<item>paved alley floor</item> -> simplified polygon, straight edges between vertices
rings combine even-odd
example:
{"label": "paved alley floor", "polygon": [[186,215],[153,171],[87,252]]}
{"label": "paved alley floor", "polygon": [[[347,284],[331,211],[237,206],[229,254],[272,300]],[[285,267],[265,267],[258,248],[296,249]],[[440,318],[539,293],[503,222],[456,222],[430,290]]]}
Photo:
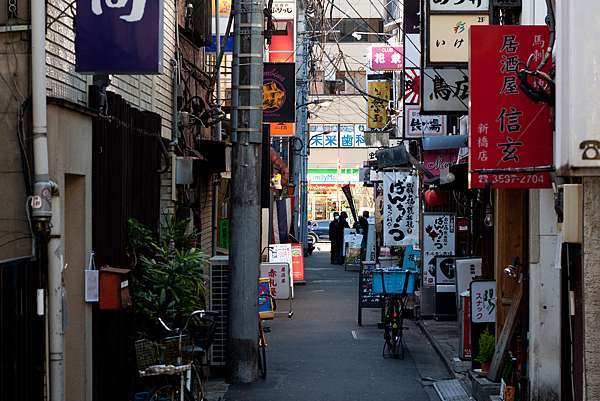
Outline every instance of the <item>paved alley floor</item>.
{"label": "paved alley floor", "polygon": [[[253,385],[232,385],[224,398],[228,401],[420,401],[438,400],[431,386],[434,380],[448,378],[448,372],[425,337],[413,323],[409,322],[405,336],[408,350],[404,360],[382,359],[383,332],[377,326],[380,311],[372,309],[363,309],[363,327],[357,327],[358,272],[345,272],[342,266],[329,265],[329,252],[318,252],[305,259],[305,271],[306,285],[295,287],[294,316],[291,320],[281,314],[269,324],[267,356],[268,362],[268,378]],[[286,309],[286,303],[279,301],[278,309]]]}

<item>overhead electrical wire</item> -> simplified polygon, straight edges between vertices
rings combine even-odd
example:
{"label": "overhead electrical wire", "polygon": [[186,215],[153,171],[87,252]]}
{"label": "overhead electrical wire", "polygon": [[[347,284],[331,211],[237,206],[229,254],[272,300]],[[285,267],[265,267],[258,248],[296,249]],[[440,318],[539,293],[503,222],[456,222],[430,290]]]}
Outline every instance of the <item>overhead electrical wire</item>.
{"label": "overhead electrical wire", "polygon": [[[365,20],[351,3],[348,0],[346,3],[367,26],[372,32],[376,34],[378,40],[383,43],[387,44],[387,41],[382,39],[380,36],[381,32],[377,32],[377,30],[370,26],[366,20]],[[401,32],[405,39],[411,43],[418,53],[422,54],[422,50],[412,40],[405,32],[403,28],[396,22],[396,26],[399,32]],[[333,3],[332,0],[326,0],[347,18],[354,18],[338,6]],[[414,61],[408,58],[402,53],[397,50],[392,46],[392,50],[404,56],[404,59],[410,61],[413,65],[417,65]],[[384,17],[372,1],[373,0],[369,0],[371,6],[377,10],[381,18],[385,21]],[[433,80],[435,78],[422,69],[422,74]],[[393,17],[389,12],[382,1],[378,0],[382,7],[384,7],[389,16],[393,18]],[[461,99],[457,99],[466,107],[469,106]],[[457,87],[447,84],[448,87],[452,89],[458,89]],[[441,76],[434,67],[433,71],[440,77]]]}

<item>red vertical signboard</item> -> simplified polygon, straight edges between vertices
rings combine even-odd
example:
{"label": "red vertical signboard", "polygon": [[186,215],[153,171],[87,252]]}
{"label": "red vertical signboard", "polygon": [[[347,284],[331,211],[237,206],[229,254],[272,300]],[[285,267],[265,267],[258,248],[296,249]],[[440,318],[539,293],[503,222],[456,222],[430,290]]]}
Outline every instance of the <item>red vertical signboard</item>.
{"label": "red vertical signboard", "polygon": [[302,244],[292,244],[292,248],[291,255],[292,253],[293,276],[293,280],[295,284],[301,284],[305,282],[304,271],[304,261],[303,248]]}
{"label": "red vertical signboard", "polygon": [[[548,172],[553,162],[553,140],[550,116],[550,105],[530,99],[522,90],[518,73],[529,62],[532,69],[543,59],[549,40],[549,29],[543,26],[473,26],[470,30],[470,47],[469,70],[470,77],[469,178],[469,188],[483,188],[489,185],[495,188],[551,188],[550,176]],[[538,78],[532,85],[543,85]],[[548,71],[551,67],[549,62],[544,69]]]}

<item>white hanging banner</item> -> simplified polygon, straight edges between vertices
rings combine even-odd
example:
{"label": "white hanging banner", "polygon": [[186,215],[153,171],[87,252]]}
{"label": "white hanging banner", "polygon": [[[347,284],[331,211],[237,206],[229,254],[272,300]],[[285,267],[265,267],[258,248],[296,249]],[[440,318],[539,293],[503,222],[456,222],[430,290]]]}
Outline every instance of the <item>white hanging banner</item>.
{"label": "white hanging banner", "polygon": [[85,302],[90,303],[99,302],[99,272],[96,267],[95,262],[95,255],[93,251],[91,251],[88,265],[84,272],[85,285],[85,289],[84,293],[85,297]]}
{"label": "white hanging banner", "polygon": [[443,256],[451,256],[455,254],[455,236],[456,232],[455,225],[455,218],[454,214],[425,213],[423,217],[423,284],[428,287],[432,287],[435,285],[436,269],[436,257]]}
{"label": "white hanging banner", "polygon": [[419,177],[408,172],[383,172],[383,238],[385,246],[405,246],[412,245],[418,248],[419,242]]}

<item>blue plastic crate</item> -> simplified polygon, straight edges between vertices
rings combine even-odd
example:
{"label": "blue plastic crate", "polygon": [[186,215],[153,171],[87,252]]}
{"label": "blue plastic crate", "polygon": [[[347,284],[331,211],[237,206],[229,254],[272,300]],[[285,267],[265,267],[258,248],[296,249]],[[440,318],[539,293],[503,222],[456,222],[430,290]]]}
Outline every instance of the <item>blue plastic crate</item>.
{"label": "blue plastic crate", "polygon": [[406,286],[406,295],[413,295],[415,290],[415,281],[417,276],[416,272],[406,270],[397,268],[389,268],[387,269],[376,269],[373,271],[372,290],[374,294],[384,295],[387,294],[402,294],[405,287],[405,281],[408,277],[408,282]]}

